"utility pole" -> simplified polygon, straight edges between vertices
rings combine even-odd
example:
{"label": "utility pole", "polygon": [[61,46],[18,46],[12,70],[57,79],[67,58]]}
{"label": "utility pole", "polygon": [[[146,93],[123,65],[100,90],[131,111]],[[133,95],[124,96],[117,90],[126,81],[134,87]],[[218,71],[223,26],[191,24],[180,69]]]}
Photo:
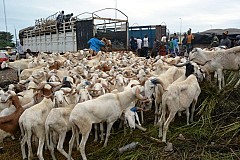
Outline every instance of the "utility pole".
{"label": "utility pole", "polygon": [[16,45],[15,47],[18,47],[17,39],[17,35],[15,26],[14,24],[15,34],[15,39],[16,43],[15,41]]}
{"label": "utility pole", "polygon": [[117,19],[117,0],[115,0],[115,19]]}
{"label": "utility pole", "polygon": [[[115,0],[115,19],[117,19],[117,0]],[[115,33],[117,31],[117,27],[115,22]]]}
{"label": "utility pole", "polygon": [[182,42],[181,41],[181,36],[182,24],[182,18],[178,18],[180,19],[180,30],[179,37],[180,35],[179,39],[181,45]]}
{"label": "utility pole", "polygon": [[5,0],[3,0],[4,13],[5,21],[6,33],[8,31],[7,24],[6,12],[5,5]]}

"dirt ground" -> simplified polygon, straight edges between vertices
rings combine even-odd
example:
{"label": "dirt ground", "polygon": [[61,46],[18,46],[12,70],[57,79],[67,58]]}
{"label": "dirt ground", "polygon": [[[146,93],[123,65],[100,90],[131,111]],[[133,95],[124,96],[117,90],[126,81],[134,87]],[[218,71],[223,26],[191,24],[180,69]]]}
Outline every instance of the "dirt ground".
{"label": "dirt ground", "polygon": [[16,83],[18,82],[18,78],[17,71],[14,70],[9,68],[5,68],[7,69],[1,69],[0,72],[0,87],[4,88],[8,86],[8,85],[12,83]]}

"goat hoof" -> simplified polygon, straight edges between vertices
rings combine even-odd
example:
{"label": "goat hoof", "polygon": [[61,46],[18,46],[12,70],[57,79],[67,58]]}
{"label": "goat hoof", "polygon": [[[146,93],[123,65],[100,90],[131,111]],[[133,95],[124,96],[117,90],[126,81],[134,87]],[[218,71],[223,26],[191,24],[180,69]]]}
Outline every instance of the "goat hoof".
{"label": "goat hoof", "polygon": [[173,147],[172,143],[167,143],[167,145],[164,149],[165,152],[169,152],[173,151]]}
{"label": "goat hoof", "polygon": [[106,148],[107,146],[107,144],[105,144],[104,143],[103,148]]}
{"label": "goat hoof", "polygon": [[2,154],[4,150],[4,148],[2,147],[0,147],[0,153]]}

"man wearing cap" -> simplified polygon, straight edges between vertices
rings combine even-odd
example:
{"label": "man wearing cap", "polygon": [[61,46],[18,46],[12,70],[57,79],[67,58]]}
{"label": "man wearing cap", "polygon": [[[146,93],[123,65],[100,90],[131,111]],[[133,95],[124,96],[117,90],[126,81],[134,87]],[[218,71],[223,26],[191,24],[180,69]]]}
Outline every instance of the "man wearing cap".
{"label": "man wearing cap", "polygon": [[231,41],[228,37],[227,34],[228,36],[228,32],[227,31],[223,33],[222,36],[222,40],[221,38],[219,46],[221,47],[222,46],[226,46],[227,48],[231,48]]}
{"label": "man wearing cap", "polygon": [[219,46],[219,40],[215,33],[212,33],[212,38],[213,36],[212,41],[210,45],[211,49],[213,47],[215,47]]}
{"label": "man wearing cap", "polygon": [[236,39],[234,46],[240,46],[240,35],[238,35],[237,34]]}

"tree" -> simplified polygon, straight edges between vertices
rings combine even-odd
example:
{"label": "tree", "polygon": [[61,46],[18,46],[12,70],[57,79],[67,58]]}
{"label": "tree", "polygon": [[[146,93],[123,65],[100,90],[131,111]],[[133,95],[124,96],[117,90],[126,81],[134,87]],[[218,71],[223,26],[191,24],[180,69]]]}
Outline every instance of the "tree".
{"label": "tree", "polygon": [[7,46],[14,47],[15,47],[15,45],[12,40],[13,39],[13,35],[9,32],[0,31],[0,48],[3,48]]}

